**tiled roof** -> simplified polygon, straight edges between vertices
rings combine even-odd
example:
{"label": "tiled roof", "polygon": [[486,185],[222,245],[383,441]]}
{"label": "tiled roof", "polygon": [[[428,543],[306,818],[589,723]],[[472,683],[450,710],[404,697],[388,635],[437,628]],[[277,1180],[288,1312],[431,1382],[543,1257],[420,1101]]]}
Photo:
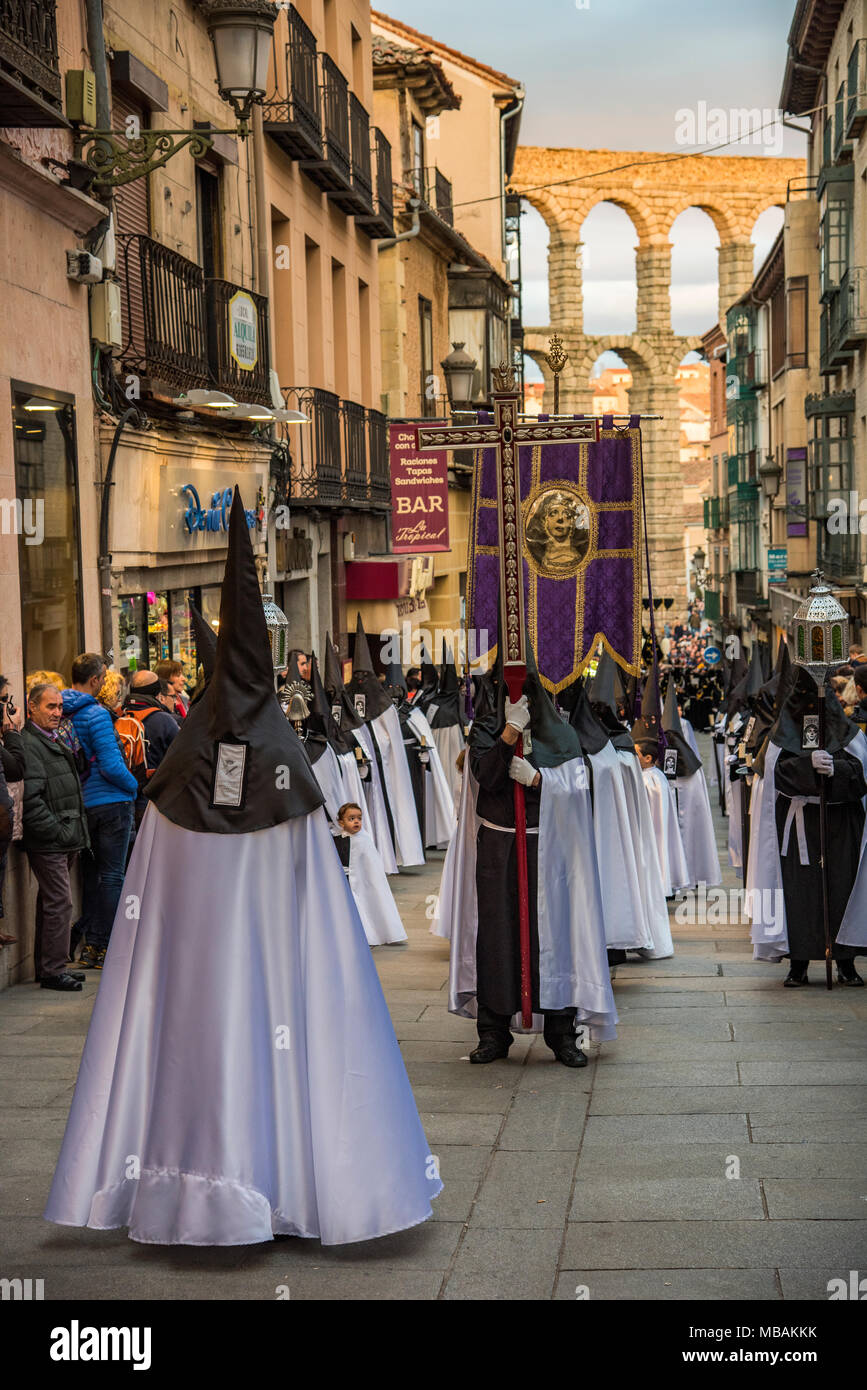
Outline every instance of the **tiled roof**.
{"label": "tiled roof", "polygon": [[421,106],[435,114],[442,110],[459,109],[461,100],[437,59],[428,51],[421,48],[402,45],[390,37],[373,32],[372,37],[372,56],[375,84],[378,75],[394,74],[398,73],[411,80],[416,98]]}

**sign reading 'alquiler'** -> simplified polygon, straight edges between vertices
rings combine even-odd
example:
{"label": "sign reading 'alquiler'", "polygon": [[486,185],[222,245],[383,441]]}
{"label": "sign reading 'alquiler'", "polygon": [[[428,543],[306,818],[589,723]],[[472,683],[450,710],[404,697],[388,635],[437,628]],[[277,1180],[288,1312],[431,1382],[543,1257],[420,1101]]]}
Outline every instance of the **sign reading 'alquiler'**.
{"label": "sign reading 'alquiler'", "polygon": [[389,447],[392,511],[392,548],[395,553],[429,553],[449,550],[448,521],[448,468],[446,452],[418,452],[415,446],[415,435],[413,426],[394,424],[389,426]]}

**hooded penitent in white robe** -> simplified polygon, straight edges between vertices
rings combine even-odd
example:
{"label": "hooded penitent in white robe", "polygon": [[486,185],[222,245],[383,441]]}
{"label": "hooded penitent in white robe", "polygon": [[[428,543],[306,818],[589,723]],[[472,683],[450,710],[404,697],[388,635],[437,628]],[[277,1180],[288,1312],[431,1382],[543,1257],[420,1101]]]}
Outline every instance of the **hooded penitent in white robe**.
{"label": "hooded penitent in white robe", "polygon": [[[368,727],[364,725],[353,730],[352,735],[363,749],[368,762],[368,775],[363,784],[357,769],[357,760],[353,757],[356,778],[365,789],[365,799],[370,821],[370,832],[382,860],[387,874],[397,874],[398,866],[385,801],[385,792],[374,748],[373,738]],[[345,777],[349,780],[349,766],[346,760],[350,755],[344,755],[341,759]]]}
{"label": "hooded penitent in white robe", "polygon": [[[774,771],[781,748],[769,741],[765,754],[763,776],[754,778],[754,791],[751,809],[750,849],[746,888],[746,915],[750,918],[754,960],[777,961],[789,954],[789,949],[775,808],[776,798]],[[867,854],[867,824],[865,824],[858,871],[836,939],[837,944],[867,950]],[[846,747],[846,752],[860,761],[867,778],[867,739],[860,731]],[[797,852],[797,825],[791,833],[791,853]],[[832,857],[834,847],[828,846]]]}
{"label": "hooded penitent in white robe", "polygon": [[[612,949],[652,949],[653,941],[646,918],[643,893],[644,879],[641,850],[638,844],[639,825],[631,816],[621,760],[611,742],[607,742],[598,752],[586,754],[592,773],[594,834],[603,906],[603,916],[606,945]],[[635,764],[638,758],[630,754]]]}
{"label": "hooded penitent in white robe", "polygon": [[[462,725],[456,722],[445,727],[432,728],[432,734],[446,777],[449,782],[454,800],[460,785],[461,775],[456,766],[456,761],[460,753],[466,746]],[[432,720],[437,709],[436,696],[428,706],[426,712],[428,723]]]}
{"label": "hooded penitent in white robe", "polygon": [[646,924],[651,937],[651,948],[643,948],[643,954],[649,958],[668,958],[674,954],[663,874],[656,842],[656,835],[645,780],[636,754],[623,748],[617,752],[623,768],[625,786],[633,824],[638,827],[638,843],[641,853],[642,882],[643,886],[642,900]]}
{"label": "hooded penitent in white robe", "polygon": [[[617,1018],[602,926],[603,912],[592,820],[591,794],[583,758],[574,758],[556,767],[542,768],[538,853],[539,1004],[542,1010],[576,1008],[576,1024],[588,1024],[591,1040],[613,1039]],[[474,892],[466,891],[470,882],[475,883],[477,818],[462,813],[457,834],[464,842],[460,853],[460,871],[452,875],[456,888],[450,938],[449,1011],[465,1017],[476,1018],[476,949],[479,907]],[[533,1014],[533,1031],[542,1032],[543,1017]],[[516,1014],[509,1027],[521,1032],[521,1013]]]}
{"label": "hooded penitent in white robe", "polygon": [[[368,798],[365,791],[366,784],[360,776],[357,760],[353,751],[336,755],[341,778],[341,805],[351,801],[362,808],[362,827],[373,839],[373,824],[368,807]],[[397,872],[396,862],[393,868],[386,868],[386,872]],[[390,837],[388,837],[388,845],[390,848]]]}
{"label": "hooded penitent in white robe", "polygon": [[158,1244],[247,1245],[283,1233],[339,1244],[371,1239],[425,1221],[440,1189],[365,934],[321,808],[262,830],[232,836],[186,830],[149,805],[137,836],[109,946],[46,1215],[53,1222],[103,1229],[127,1226],[133,1240]]}
{"label": "hooded penitent in white robe", "polygon": [[722,878],[708,791],[703,770],[699,769],[688,776],[678,776],[674,783],[676,795],[679,824],[691,887],[703,882],[708,886],[720,884]]}
{"label": "hooded penitent in white robe", "polygon": [[424,738],[429,755],[428,770],[424,773],[425,816],[426,846],[445,849],[449,843],[455,826],[454,802],[452,789],[439,755],[435,735],[424,713],[419,709],[413,708],[407,718],[407,723],[419,739]]}
{"label": "hooded penitent in white robe", "polygon": [[380,857],[371,837],[362,829],[349,837],[349,862],[347,875],[368,943],[375,946],[405,941],[407,937],[384,871]]}
{"label": "hooded penitent in white robe", "polygon": [[325,809],[330,819],[335,822],[340,806],[348,799],[344,794],[344,787],[340,764],[336,754],[329,743],[312,765],[315,778],[325,798]]}
{"label": "hooded penitent in white robe", "polygon": [[684,718],[681,722],[683,733],[690,747],[697,756],[700,756],[695,732],[692,725],[688,719]]}
{"label": "hooded penitent in white robe", "polygon": [[398,714],[394,705],[390,703],[388,708],[371,720],[368,726],[375,740],[381,757],[383,779],[393,822],[395,855],[398,865],[407,867],[424,864],[425,860],[409,769]]}
{"label": "hooded penitent in white robe", "polygon": [[661,770],[655,766],[649,766],[642,771],[648,798],[662,873],[665,896],[670,897],[680,890],[689,886],[689,875],[681,837],[673,789]]}
{"label": "hooded penitent in white robe", "polygon": [[469,755],[465,761],[461,785],[456,829],[451,838],[445,858],[430,933],[450,940],[453,922],[464,918],[476,920],[477,908],[477,894],[475,870],[475,846],[480,822],[475,809],[478,786],[471,772]]}

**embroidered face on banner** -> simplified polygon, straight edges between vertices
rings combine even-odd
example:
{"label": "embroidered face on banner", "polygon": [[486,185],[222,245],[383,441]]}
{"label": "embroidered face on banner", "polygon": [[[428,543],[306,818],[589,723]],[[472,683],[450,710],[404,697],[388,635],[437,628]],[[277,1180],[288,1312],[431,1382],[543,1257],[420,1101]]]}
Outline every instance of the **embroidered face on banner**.
{"label": "embroidered face on banner", "polygon": [[555,578],[564,578],[575,575],[589,553],[591,546],[591,517],[588,505],[578,489],[564,485],[559,487],[545,487],[529,497],[524,505],[524,535],[526,555],[539,574]]}

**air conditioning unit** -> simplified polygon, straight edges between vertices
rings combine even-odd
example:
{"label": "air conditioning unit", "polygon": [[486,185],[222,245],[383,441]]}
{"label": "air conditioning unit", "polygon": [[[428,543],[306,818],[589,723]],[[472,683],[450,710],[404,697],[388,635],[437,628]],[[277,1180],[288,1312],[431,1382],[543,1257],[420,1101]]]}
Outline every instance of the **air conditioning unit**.
{"label": "air conditioning unit", "polygon": [[113,281],[102,281],[94,286],[90,299],[90,313],[91,339],[103,350],[118,350],[122,345],[121,293],[119,284]]}
{"label": "air conditioning unit", "polygon": [[103,272],[103,265],[100,259],[87,251],[67,250],[66,254],[67,264],[67,277],[78,282],[88,284],[97,284],[102,280]]}
{"label": "air conditioning unit", "polygon": [[96,100],[96,80],[93,70],[70,70],[66,74],[66,115],[71,122],[93,127],[97,125]]}

